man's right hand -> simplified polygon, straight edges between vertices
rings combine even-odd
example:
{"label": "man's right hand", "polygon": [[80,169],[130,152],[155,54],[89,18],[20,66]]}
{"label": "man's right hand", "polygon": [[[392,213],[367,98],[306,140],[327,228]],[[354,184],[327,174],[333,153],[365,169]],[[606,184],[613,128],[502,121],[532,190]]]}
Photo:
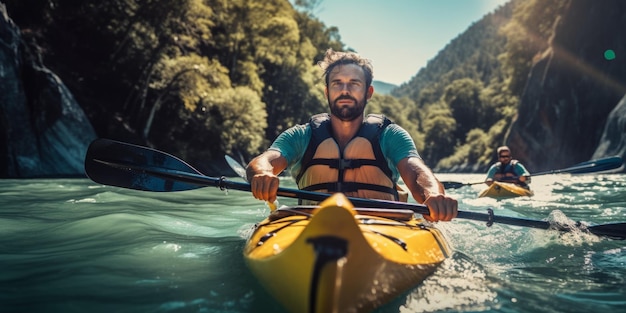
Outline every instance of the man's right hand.
{"label": "man's right hand", "polygon": [[277,194],[279,186],[279,180],[278,176],[287,166],[287,160],[277,151],[273,150],[269,150],[254,158],[248,165],[246,169],[246,174],[250,183],[253,196],[257,199],[269,202],[270,204],[275,202],[277,198]]}

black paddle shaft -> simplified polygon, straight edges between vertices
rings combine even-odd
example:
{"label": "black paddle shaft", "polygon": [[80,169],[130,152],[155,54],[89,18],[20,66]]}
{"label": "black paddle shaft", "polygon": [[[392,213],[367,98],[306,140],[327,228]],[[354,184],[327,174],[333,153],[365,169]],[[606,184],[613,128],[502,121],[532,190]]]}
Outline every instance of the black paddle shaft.
{"label": "black paddle shaft", "polygon": [[[89,145],[85,161],[85,169],[87,176],[95,182],[107,185],[146,191],[164,192],[190,190],[208,186],[213,186],[222,189],[232,189],[251,192],[251,186],[247,183],[230,181],[224,177],[219,178],[209,177],[204,175],[183,161],[169,154],[154,149],[106,139],[97,139]],[[572,231],[572,226],[555,225],[547,221],[543,221],[494,215],[492,210],[488,210],[487,214],[483,213],[464,211],[458,211],[457,218],[467,219],[486,222],[490,226],[495,223],[544,229],[556,229],[562,231]],[[348,197],[352,204],[358,207],[374,208],[407,209],[419,214],[430,214],[426,205],[402,202]],[[587,227],[578,223],[573,229],[586,230],[596,235],[619,239],[626,239],[626,223],[615,223]],[[279,196],[317,201],[324,201],[330,194],[295,189],[279,188],[277,192]]]}

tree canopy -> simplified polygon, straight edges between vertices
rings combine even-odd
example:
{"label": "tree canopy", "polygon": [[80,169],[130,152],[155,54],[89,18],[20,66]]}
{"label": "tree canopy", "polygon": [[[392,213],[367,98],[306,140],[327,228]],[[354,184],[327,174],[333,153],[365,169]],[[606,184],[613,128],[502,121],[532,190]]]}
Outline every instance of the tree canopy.
{"label": "tree canopy", "polygon": [[[287,0],[47,0],[6,0],[8,11],[30,44],[40,51],[45,63],[63,79],[87,113],[100,136],[144,143],[185,156],[195,164],[203,164],[212,159],[222,159],[224,153],[238,153],[246,160],[265,149],[280,132],[293,125],[306,122],[311,115],[328,110],[323,91],[322,74],[317,64],[326,49],[345,50],[338,28],[324,24],[313,14],[320,0],[297,0],[293,5]],[[368,112],[384,113],[408,130],[428,164],[447,169],[464,164],[487,165],[490,161],[491,147],[500,144],[515,115],[525,79],[534,57],[547,47],[555,20],[570,0],[528,1],[514,0],[472,25],[466,32],[453,40],[408,83],[401,86],[388,95],[374,95],[368,105]]]}

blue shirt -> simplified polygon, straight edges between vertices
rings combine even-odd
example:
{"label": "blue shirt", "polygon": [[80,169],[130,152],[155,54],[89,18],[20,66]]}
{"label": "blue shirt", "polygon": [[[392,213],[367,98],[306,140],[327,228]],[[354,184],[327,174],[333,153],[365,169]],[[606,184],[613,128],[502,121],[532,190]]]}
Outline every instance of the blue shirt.
{"label": "blue shirt", "polygon": [[[517,176],[530,176],[530,174],[526,168],[519,162],[513,162],[513,160],[510,161],[512,162],[510,162],[506,165],[504,173],[508,173],[512,166],[512,173]],[[498,163],[493,164],[489,169],[487,173],[487,179],[493,179],[496,173],[501,172],[501,167],[504,164]]]}
{"label": "blue shirt", "polygon": [[[408,132],[397,124],[391,124],[383,130],[380,136],[380,146],[388,165],[392,172],[392,181],[397,182],[400,177],[397,167],[398,162],[405,158],[412,157],[416,157],[420,158],[414,143]],[[291,173],[294,178],[300,172],[301,166],[301,160],[306,150],[311,138],[311,127],[307,124],[294,126],[281,133],[272,144],[269,149],[277,151],[287,160]]]}

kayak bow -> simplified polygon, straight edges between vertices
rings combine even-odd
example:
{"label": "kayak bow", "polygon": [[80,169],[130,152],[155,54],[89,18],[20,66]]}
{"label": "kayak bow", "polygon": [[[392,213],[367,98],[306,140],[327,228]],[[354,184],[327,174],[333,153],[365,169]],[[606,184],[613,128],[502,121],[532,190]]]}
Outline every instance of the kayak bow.
{"label": "kayak bow", "polygon": [[[291,312],[368,312],[390,301],[425,280],[451,254],[449,246],[439,230],[423,224],[423,220],[414,219],[412,210],[397,210],[355,209],[343,194],[335,194],[316,207],[284,207],[274,212],[265,220],[259,224],[247,242],[244,252],[247,265],[268,291]],[[387,217],[376,216],[381,214]]]}
{"label": "kayak bow", "polygon": [[479,197],[489,197],[498,199],[503,198],[510,198],[524,196],[533,196],[534,194],[531,190],[520,186],[513,183],[501,182],[494,181],[490,186],[482,191],[479,195]]}

